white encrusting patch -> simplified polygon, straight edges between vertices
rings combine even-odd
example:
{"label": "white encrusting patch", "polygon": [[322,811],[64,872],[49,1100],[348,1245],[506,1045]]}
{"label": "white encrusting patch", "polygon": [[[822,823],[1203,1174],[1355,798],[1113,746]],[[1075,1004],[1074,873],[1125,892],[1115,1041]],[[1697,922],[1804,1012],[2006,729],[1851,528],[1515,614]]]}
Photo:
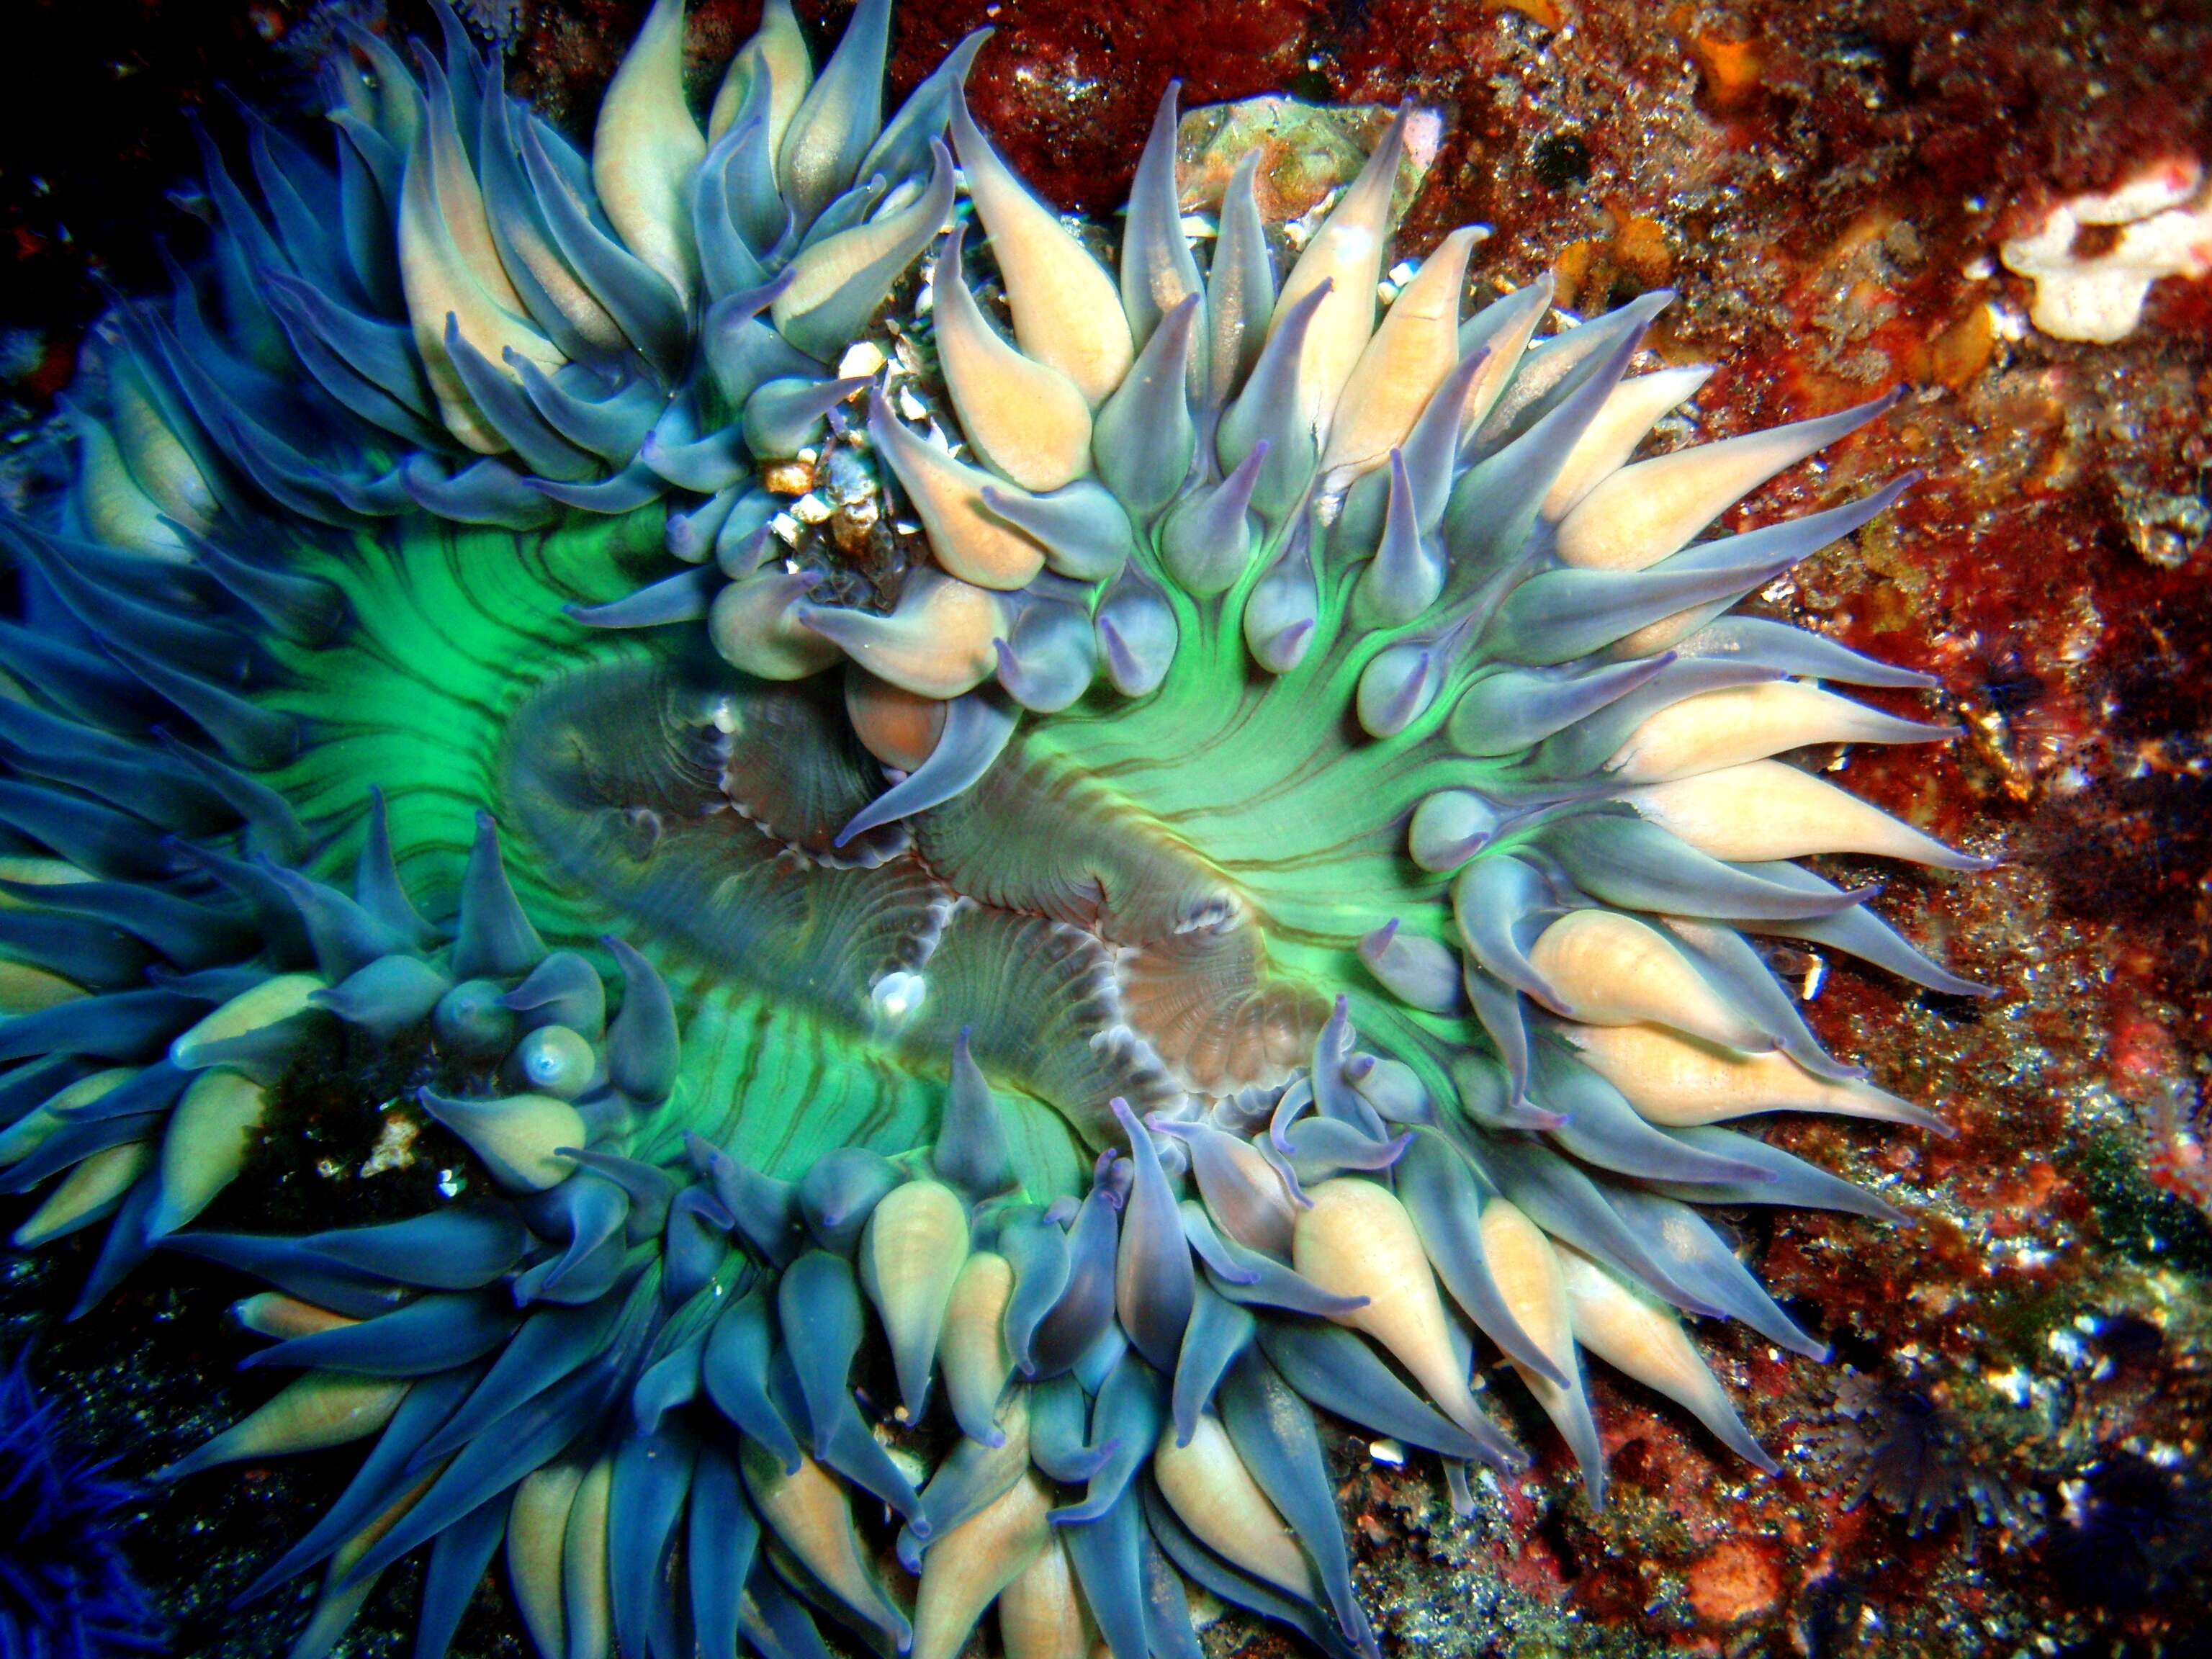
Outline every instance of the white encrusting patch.
{"label": "white encrusting patch", "polygon": [[[2003,264],[2035,284],[2031,319],[2042,332],[2063,339],[2111,344],[2136,328],[2153,284],[2165,277],[2201,278],[2212,272],[2212,193],[2205,191],[2203,166],[2193,157],[2172,157],[2145,166],[2108,191],[2083,193],[2054,205],[2033,229],[2000,245]],[[2109,246],[2090,254],[2076,251],[2083,229],[2092,226],[2117,231]]]}

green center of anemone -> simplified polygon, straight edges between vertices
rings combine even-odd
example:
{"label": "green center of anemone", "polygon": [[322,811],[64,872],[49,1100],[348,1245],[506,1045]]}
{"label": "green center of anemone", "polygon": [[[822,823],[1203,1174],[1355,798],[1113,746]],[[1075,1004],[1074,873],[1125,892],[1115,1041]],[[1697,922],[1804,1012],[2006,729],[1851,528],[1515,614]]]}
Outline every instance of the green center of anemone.
{"label": "green center of anemone", "polygon": [[[359,813],[364,780],[380,780],[394,804],[401,866],[416,890],[436,896],[458,884],[477,802],[490,801],[509,833],[512,879],[549,940],[578,948],[617,932],[667,977],[684,1012],[685,1076],[657,1131],[669,1147],[693,1130],[769,1170],[798,1172],[840,1145],[898,1151],[927,1137],[939,1111],[946,1060],[961,1030],[1006,1098],[1024,1184],[1038,1194],[1079,1191],[1091,1150],[1112,1140],[1111,1097],[1146,1107],[1285,1082],[1303,1062],[1339,994],[1352,996],[1355,1021],[1422,1062],[1420,1022],[1455,1026],[1364,988],[1358,941],[1389,921],[1436,916],[1443,878],[1425,876],[1402,856],[1406,815],[1438,781],[1435,753],[1361,738],[1345,715],[1364,657],[1326,653],[1281,678],[1261,674],[1216,620],[1191,607],[1173,671],[1158,696],[1134,702],[1103,693],[1048,721],[1026,723],[980,786],[914,819],[836,845],[840,830],[883,790],[883,768],[854,739],[831,678],[777,685],[749,679],[704,651],[665,648],[696,630],[611,635],[577,625],[566,609],[620,596],[658,551],[660,515],[650,510],[532,536],[420,524],[308,559],[346,593],[359,626],[296,674],[288,706],[326,734],[275,781],[307,811],[337,823]],[[353,854],[343,836],[328,854],[334,872]]]}

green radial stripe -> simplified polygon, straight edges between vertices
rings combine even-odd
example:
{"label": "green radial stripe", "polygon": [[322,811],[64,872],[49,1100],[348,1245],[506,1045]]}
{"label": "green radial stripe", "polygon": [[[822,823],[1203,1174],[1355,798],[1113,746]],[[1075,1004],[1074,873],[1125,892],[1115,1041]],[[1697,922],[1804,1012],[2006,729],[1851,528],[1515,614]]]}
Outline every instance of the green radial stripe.
{"label": "green radial stripe", "polygon": [[[327,831],[358,819],[371,786],[386,792],[400,866],[419,900],[434,912],[450,905],[479,808],[501,811],[499,777],[507,720],[515,706],[547,677],[582,661],[642,651],[637,638],[585,629],[562,613],[565,604],[600,604],[634,590],[664,560],[658,551],[661,519],[655,510],[611,518],[577,516],[560,530],[540,536],[449,526],[412,516],[380,537],[361,537],[340,550],[304,550],[298,568],[331,582],[345,592],[354,620],[338,641],[319,648],[276,647],[293,682],[268,700],[305,718],[308,738],[299,758],[270,779],[310,823]],[[595,927],[518,859],[509,872],[543,931],[562,933]],[[341,871],[354,837],[339,836],[325,876]]]}
{"label": "green radial stripe", "polygon": [[[931,1142],[939,1121],[947,1080],[940,1071],[921,1073],[851,1031],[797,1005],[767,998],[741,986],[696,975],[671,984],[685,1012],[684,1076],[656,1136],[657,1154],[672,1157],[685,1127],[705,1134],[757,1169],[794,1179],[827,1152],[859,1145],[891,1156]],[[1041,1199],[1079,1191],[1087,1164],[1064,1120],[1045,1103],[994,1082],[1018,1176],[1026,1193]]]}
{"label": "green radial stripe", "polygon": [[1137,810],[1163,823],[1228,877],[1267,918],[1270,932],[1346,945],[1394,916],[1409,917],[1438,902],[1446,884],[1418,870],[1405,855],[1406,832],[1413,808],[1436,788],[1472,780],[1474,765],[1443,750],[1429,730],[1378,743],[1358,731],[1350,704],[1358,678],[1336,654],[1316,659],[1278,679],[1256,669],[1238,652],[1209,651],[1204,646],[1178,656],[1176,670],[1154,696],[1135,703],[1099,698],[1024,732],[1028,752],[1042,753],[1103,783]]}

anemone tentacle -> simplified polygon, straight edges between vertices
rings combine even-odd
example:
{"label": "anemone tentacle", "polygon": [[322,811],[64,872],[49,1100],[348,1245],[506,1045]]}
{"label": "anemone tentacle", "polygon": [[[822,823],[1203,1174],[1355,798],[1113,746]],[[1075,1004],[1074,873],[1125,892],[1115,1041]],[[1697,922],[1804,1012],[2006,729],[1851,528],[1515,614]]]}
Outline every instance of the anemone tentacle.
{"label": "anemone tentacle", "polygon": [[[1546,335],[1546,283],[1462,315],[1473,235],[1451,235],[1382,304],[1403,117],[1285,269],[1243,167],[1202,262],[1176,199],[1173,88],[1140,162],[1116,264],[1030,191],[965,107],[975,34],[886,118],[887,0],[864,0],[818,72],[783,0],[733,61],[703,123],[684,100],[681,0],[656,0],[581,152],[518,99],[448,12],[440,54],[355,33],[327,75],[331,155],[255,125],[249,191],[210,143],[211,246],[163,300],[117,301],[67,410],[77,471],[58,500],[1,522],[22,618],[0,625],[0,1189],[42,1193],[17,1245],[105,1225],[81,1308],[161,1247],[263,1280],[237,1314],[295,1382],[169,1471],[368,1441],[352,1485],[254,1588],[321,1571],[300,1656],[333,1644],[386,1567],[427,1547],[420,1652],[440,1655],[498,1556],[542,1654],[821,1653],[823,1636],[945,1659],[990,1612],[1015,1659],[1187,1653],[1190,1585],[1283,1622],[1330,1654],[1376,1651],[1335,1517],[1315,1408],[1464,1464],[1522,1458],[1481,1401],[1494,1350],[1603,1492],[1586,1355],[1677,1402],[1727,1448],[1771,1471],[1680,1317],[1729,1319],[1817,1356],[1697,1208],[1755,1201],[1898,1212],[1729,1122],[1779,1109],[1943,1127],[1819,1046],[1753,939],[1805,939],[1950,993],[1973,991],[1796,859],[1832,851],[1982,868],[1783,757],[1813,746],[1944,738],[1828,689],[1929,683],[1732,606],[1893,504],[1909,479],[1797,520],[1708,537],[1729,507],[1893,401],[1656,454],[1646,441],[1708,371],[1636,368],[1662,294]],[[300,1080],[356,1073],[465,1145],[467,1196],[416,1217],[283,1237],[204,1224],[258,1146],[283,1145]]]}

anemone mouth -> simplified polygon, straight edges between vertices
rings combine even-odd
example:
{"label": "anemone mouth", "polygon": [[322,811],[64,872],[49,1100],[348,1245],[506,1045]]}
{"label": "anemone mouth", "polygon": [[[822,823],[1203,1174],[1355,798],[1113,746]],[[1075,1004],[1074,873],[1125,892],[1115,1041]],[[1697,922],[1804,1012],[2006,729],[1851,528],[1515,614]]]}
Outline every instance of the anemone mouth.
{"label": "anemone mouth", "polygon": [[[544,864],[614,910],[641,940],[671,948],[709,976],[805,1006],[890,1054],[939,1060],[963,1030],[986,1068],[1052,1104],[1094,1147],[1113,1139],[1112,1098],[1154,1110],[1196,1089],[1215,1096],[1283,1082],[1310,1052],[1329,1006],[1322,993],[1273,980],[1250,909],[1211,862],[1127,803],[1107,811],[1096,782],[1048,756],[1010,752],[981,785],[945,806],[836,848],[836,834],[877,791],[876,768],[819,684],[738,681],[700,660],[616,665],[562,675],[526,702],[509,724],[503,798]],[[1058,849],[1046,864],[1018,855],[1030,844]]]}
{"label": "anemone mouth", "polygon": [[[1133,798],[1152,779],[1206,763],[1172,744],[1205,745],[1189,731],[1147,759],[1140,734],[1115,731],[1119,778],[1092,769],[1066,737],[1019,732],[977,786],[908,819],[842,839],[843,828],[880,792],[878,767],[823,683],[738,680],[696,652],[690,659],[574,672],[535,695],[509,726],[503,793],[553,869],[720,974],[808,1003],[904,1053],[942,1054],[951,1032],[973,1025],[979,1059],[1047,1097],[1094,1146],[1112,1138],[1106,1103],[1118,1094],[1149,1109],[1185,1095],[1213,1099],[1249,1088],[1281,1088],[1310,1053],[1340,986],[1286,978],[1269,961],[1267,919],[1245,885],[1173,824]],[[1340,869],[1403,831],[1386,822],[1333,844],[1285,830],[1249,866],[1260,881],[1344,884]],[[1006,932],[1026,922],[1022,960],[1061,993],[1012,974],[998,993],[1028,1009],[999,1006],[948,969],[968,957],[969,933]],[[1334,951],[1309,961],[1342,969],[1376,916],[1338,920],[1308,942]],[[1247,809],[1279,820],[1299,814],[1295,764],[1286,785],[1261,770]],[[1048,1042],[1114,1056],[1106,1066],[1043,1056]]]}

